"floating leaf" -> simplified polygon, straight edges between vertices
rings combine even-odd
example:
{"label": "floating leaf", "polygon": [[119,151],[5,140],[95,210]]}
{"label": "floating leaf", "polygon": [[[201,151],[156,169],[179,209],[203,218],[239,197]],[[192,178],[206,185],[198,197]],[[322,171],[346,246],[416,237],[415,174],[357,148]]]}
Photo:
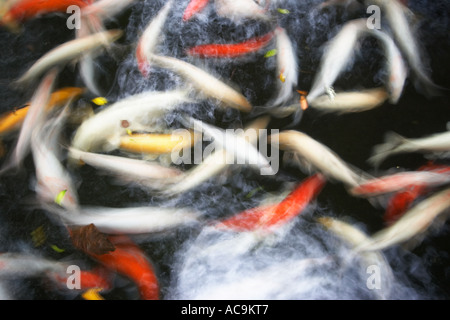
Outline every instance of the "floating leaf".
{"label": "floating leaf", "polygon": [[61,253],[65,251],[66,250],[62,249],[55,245],[51,245],[51,248],[55,251],[59,253]]}
{"label": "floating leaf", "polygon": [[268,58],[276,55],[277,53],[277,49],[272,49],[268,51],[267,51],[264,56],[266,58]]}
{"label": "floating leaf", "polygon": [[126,131],[128,135],[132,135],[132,131],[129,129],[126,130]]}
{"label": "floating leaf", "polygon": [[258,187],[252,190],[245,196],[247,199],[250,198],[255,195],[258,191],[263,190],[264,190],[262,186],[261,186],[259,187]]}
{"label": "floating leaf", "polygon": [[278,8],[277,11],[282,14],[289,14],[290,12],[288,9]]}
{"label": "floating leaf", "polygon": [[68,191],[66,190],[61,190],[63,191],[59,192],[55,199],[55,203],[57,203],[58,205],[62,205],[61,204],[66,192]]}
{"label": "floating leaf", "polygon": [[106,300],[98,293],[103,289],[101,288],[92,288],[90,289],[89,289],[82,294],[82,297],[86,300]]}
{"label": "floating leaf", "polygon": [[286,78],[282,72],[281,72],[279,76],[279,79],[284,83]]}
{"label": "floating leaf", "polygon": [[106,98],[102,97],[98,97],[91,100],[94,104],[95,104],[99,106],[106,105],[104,104],[108,103],[108,100]]}
{"label": "floating leaf", "polygon": [[110,242],[106,234],[102,233],[91,223],[90,225],[84,226],[77,228],[71,229],[71,235],[72,241],[75,247],[87,253],[92,253],[98,255],[104,254],[115,250],[115,246]]}

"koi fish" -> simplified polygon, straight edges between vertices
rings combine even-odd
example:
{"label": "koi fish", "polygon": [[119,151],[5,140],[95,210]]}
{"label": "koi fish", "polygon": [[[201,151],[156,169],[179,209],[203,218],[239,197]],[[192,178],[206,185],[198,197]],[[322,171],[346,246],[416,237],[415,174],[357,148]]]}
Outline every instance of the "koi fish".
{"label": "koi fish", "polygon": [[124,98],[105,108],[93,116],[84,121],[78,128],[72,140],[72,148],[84,151],[112,151],[119,147],[121,137],[127,134],[127,130],[136,131],[147,130],[154,119],[158,119],[162,115],[180,105],[191,101],[187,96],[186,91],[177,90],[164,92],[144,92]]}
{"label": "koi fish", "polygon": [[342,71],[348,64],[353,54],[356,42],[363,33],[367,31],[366,19],[356,19],[346,23],[341,29],[327,45],[326,50],[322,58],[320,68],[315,78],[312,86],[306,98],[309,103],[327,91],[331,87]]}
{"label": "koi fish", "polygon": [[[234,159],[234,155],[226,152],[226,149],[216,149],[198,165],[179,176],[169,180],[170,182],[170,186],[160,191],[165,195],[173,195],[181,193],[191,189],[197,186],[220,173],[227,167],[229,163],[233,163]],[[259,134],[259,130],[266,128],[270,120],[271,117],[263,116],[258,118],[245,127],[243,135],[249,138],[249,143],[255,143],[258,136],[251,135],[248,133],[257,131]]]}
{"label": "koi fish", "polygon": [[322,174],[316,174],[305,179],[291,192],[281,202],[274,204],[270,204],[263,206],[249,209],[222,221],[217,224],[216,227],[230,229],[237,231],[253,231],[259,229],[273,229],[285,224],[301,213],[320,192],[327,182]]}
{"label": "koi fish", "polygon": [[[30,101],[23,106],[23,107],[7,112],[0,116],[0,135],[2,136],[7,135],[15,131],[21,127],[23,122],[30,107]],[[64,87],[52,93],[46,108],[47,111],[64,105],[70,100],[77,98],[84,93],[85,89],[76,87]]]}
{"label": "koi fish", "polygon": [[442,214],[450,207],[450,189],[448,188],[436,193],[421,201],[416,205],[411,208],[393,224],[377,232],[371,236],[369,240],[361,243],[356,247],[357,252],[365,251],[382,250],[394,245],[399,244],[422,235],[432,224]]}
{"label": "koi fish", "polygon": [[372,155],[368,160],[369,163],[375,166],[379,166],[387,157],[394,155],[405,153],[421,152],[424,153],[438,153],[450,151],[450,130],[442,133],[437,133],[427,136],[421,138],[409,139],[393,132],[386,133],[385,142],[374,147],[373,150]]}
{"label": "koi fish", "polygon": [[13,151],[9,160],[0,171],[1,174],[10,169],[19,167],[22,163],[22,162],[29,152],[30,148],[30,143],[33,131],[36,126],[39,126],[45,117],[44,112],[50,98],[57,75],[57,69],[51,69],[42,80],[39,86],[36,90],[31,100],[29,108],[25,118]]}
{"label": "koi fish", "polygon": [[137,286],[140,294],[140,298],[144,300],[159,300],[159,283],[153,265],[143,250],[138,246],[129,238],[123,235],[118,236],[111,236],[107,238],[114,244],[115,250],[101,255],[90,253],[92,257],[101,263],[110,270],[116,272],[125,276],[132,280]]}
{"label": "koi fish", "polygon": [[116,15],[122,12],[136,0],[100,0],[90,3],[89,5],[85,6],[81,9],[81,15],[87,17],[92,17],[94,16],[102,21],[104,21],[112,18]]}
{"label": "koi fish", "polygon": [[362,196],[369,197],[394,192],[401,191],[413,185],[420,185],[424,187],[436,187],[450,182],[450,173],[445,174],[431,171],[407,171],[375,178],[367,181],[350,190],[350,193],[356,196]]}
{"label": "koi fish", "polygon": [[3,16],[0,21],[0,25],[7,25],[15,26],[22,22],[35,18],[41,15],[58,12],[62,13],[66,13],[68,7],[72,5],[76,5],[80,8],[87,6],[91,1],[75,0],[64,1],[58,0],[20,0],[15,2]]}
{"label": "koi fish", "polygon": [[[383,220],[389,225],[396,221],[402,215],[403,215],[413,202],[414,200],[430,191],[430,189],[427,185],[419,184],[412,184],[404,190],[396,193],[389,199],[385,212],[383,216]],[[418,167],[418,171],[429,171],[439,173],[448,174],[450,167],[443,165],[436,165],[431,162],[419,168]]]}
{"label": "koi fish", "polygon": [[155,53],[155,49],[159,42],[159,37],[164,24],[170,11],[173,1],[171,0],[164,5],[155,18],[151,20],[140,37],[136,49],[136,57],[138,68],[143,76],[147,78],[150,68],[150,55]]}
{"label": "koi fish", "polygon": [[187,54],[191,56],[206,58],[234,58],[242,56],[251,53],[259,51],[270,43],[272,39],[274,34],[272,31],[264,35],[255,37],[239,43],[225,44],[207,44],[199,45],[192,47],[187,50]]}
{"label": "koi fish", "polygon": [[402,55],[394,41],[385,33],[381,31],[376,31],[374,30],[370,33],[380,39],[383,44],[385,49],[388,68],[388,83],[389,99],[392,104],[396,104],[400,98],[403,91],[404,84],[408,74],[408,70],[403,59]]}
{"label": "koi fish", "polygon": [[383,0],[371,1],[371,4],[379,5],[386,18],[389,23],[395,38],[407,60],[411,69],[417,78],[421,85],[415,85],[429,95],[435,95],[442,89],[435,84],[427,73],[423,64],[423,60],[420,54],[420,48],[415,37],[414,36],[409,23],[405,14],[405,6],[397,0],[393,1]]}
{"label": "koi fish", "polygon": [[194,210],[179,208],[171,208],[144,206],[140,207],[113,208],[105,207],[91,207],[83,206],[78,208],[74,214],[59,206],[47,206],[44,207],[49,211],[59,216],[69,227],[94,224],[100,232],[111,234],[137,234],[158,233],[173,229],[198,223],[201,215]]}
{"label": "koi fish", "polygon": [[124,33],[120,30],[109,30],[107,31],[94,34],[84,37],[68,41],[66,43],[62,44],[51,50],[36,61],[19,79],[15,81],[15,84],[21,86],[28,84],[36,79],[49,69],[55,66],[64,64],[78,58],[83,54],[107,45],[104,41],[106,38],[109,43],[116,41]]}
{"label": "koi fish", "polygon": [[[33,134],[31,138],[31,144],[32,154],[34,161],[36,176],[35,190],[41,200],[50,203],[56,202],[61,206],[71,211],[78,207],[78,199],[77,190],[74,184],[71,176],[60,162],[61,154],[59,147],[59,140],[62,128],[65,122],[67,115],[69,105],[67,105],[58,116],[48,121],[44,124],[39,125],[33,130]],[[61,199],[56,200],[58,196],[61,192],[65,192]]]}
{"label": "koi fish", "polygon": [[[368,240],[369,236],[352,224],[330,217],[322,217],[317,219],[325,228],[333,233],[349,245],[354,250],[359,244]],[[389,295],[394,278],[392,270],[387,260],[381,251],[365,251],[359,253],[358,257],[360,257],[363,264],[364,273],[369,266],[378,266],[383,277],[383,283],[381,286],[382,290],[377,290],[376,294],[382,299],[386,299]]]}
{"label": "koi fish", "polygon": [[200,12],[208,5],[209,1],[210,0],[190,0],[187,6],[184,11],[183,16],[183,21],[187,21],[189,20],[195,15]]}
{"label": "koi fish", "polygon": [[226,149],[227,153],[233,154],[238,164],[247,164],[255,166],[261,170],[261,174],[270,175],[275,173],[266,157],[264,157],[254,145],[246,140],[245,137],[236,134],[232,132],[220,129],[193,118],[191,117],[189,121],[193,124],[193,129],[203,132],[207,136],[213,138],[215,145],[222,149]]}
{"label": "koi fish", "polygon": [[215,0],[214,4],[216,13],[220,16],[229,19],[235,23],[239,23],[245,19],[255,19],[265,21],[271,20],[267,12],[267,7],[265,8],[262,7],[253,0],[242,0],[238,2],[230,0]]}
{"label": "koi fish", "polygon": [[228,106],[244,112],[251,112],[252,106],[248,100],[240,93],[219,79],[213,76],[200,68],[182,60],[171,57],[167,57],[152,55],[150,61],[163,68],[166,68],[176,73],[182,77],[195,87],[200,92],[207,96],[218,100]]}
{"label": "koi fish", "polygon": [[295,130],[286,130],[274,135],[269,136],[270,139],[277,138],[279,142],[280,149],[293,152],[302,158],[307,162],[326,176],[341,182],[349,188],[358,186],[363,181],[367,178],[365,173],[354,170],[336,154],[326,146],[315,140],[306,134]]}
{"label": "koi fish", "polygon": [[72,159],[91,166],[113,175],[121,181],[135,183],[141,185],[149,186],[153,185],[155,188],[161,184],[166,185],[168,179],[172,179],[181,176],[184,172],[172,167],[166,167],[153,162],[125,157],[112,155],[87,152],[70,147],[69,150],[69,154]]}
{"label": "koi fish", "polygon": [[277,73],[280,81],[277,81],[278,93],[271,105],[278,105],[286,103],[292,96],[293,88],[297,86],[298,80],[298,63],[296,53],[291,41],[285,29],[278,27],[276,29],[277,64]]}
{"label": "koi fish", "polygon": [[192,147],[195,141],[193,133],[183,130],[175,130],[171,133],[141,133],[125,135],[120,138],[119,148],[123,151],[142,154],[142,153],[155,154],[165,154],[175,152],[188,147]]}
{"label": "koi fish", "polygon": [[311,101],[310,100],[308,106],[327,112],[336,112],[340,113],[359,112],[370,110],[383,104],[388,99],[389,95],[387,91],[383,88],[376,88],[372,89],[368,89],[359,91],[337,93],[331,98],[327,95],[322,95]]}

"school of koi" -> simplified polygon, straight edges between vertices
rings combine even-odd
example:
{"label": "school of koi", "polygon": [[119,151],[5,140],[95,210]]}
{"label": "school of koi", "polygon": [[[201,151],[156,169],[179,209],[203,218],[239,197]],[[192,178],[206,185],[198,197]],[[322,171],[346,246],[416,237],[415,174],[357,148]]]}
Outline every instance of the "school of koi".
{"label": "school of koi", "polygon": [[[447,5],[445,1],[427,7],[421,1],[353,0],[264,1],[248,0],[79,0],[61,1],[3,0],[0,12],[0,32],[5,45],[2,55],[0,135],[1,141],[0,194],[1,199],[0,260],[0,299],[449,299],[448,261],[449,257],[447,215],[450,211],[450,112],[448,108],[449,66],[444,60],[449,46]],[[201,150],[213,150],[198,163],[174,163],[171,155],[189,150],[199,143],[198,135],[210,136]],[[261,152],[261,136],[246,136],[250,131],[269,132],[266,143],[272,147],[270,156]],[[80,287],[70,288],[71,274],[66,271],[73,265],[81,267]],[[375,266],[380,278],[371,277],[366,271]],[[73,18],[80,20],[77,29],[68,28]],[[79,12],[67,10],[68,5],[78,6]],[[378,16],[367,7],[380,9]]]}

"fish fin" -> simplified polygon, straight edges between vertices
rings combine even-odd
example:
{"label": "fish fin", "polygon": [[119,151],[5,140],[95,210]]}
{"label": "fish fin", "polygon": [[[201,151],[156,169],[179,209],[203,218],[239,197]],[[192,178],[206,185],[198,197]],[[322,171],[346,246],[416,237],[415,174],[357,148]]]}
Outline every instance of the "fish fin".
{"label": "fish fin", "polygon": [[285,151],[283,155],[283,163],[287,165],[289,165],[297,167],[304,173],[308,175],[314,174],[315,173],[315,169],[311,164],[311,163],[306,160],[296,153],[295,152],[291,152]]}
{"label": "fish fin", "polygon": [[395,149],[407,141],[407,139],[400,135],[394,132],[388,132],[385,136],[385,142],[381,144],[377,145],[373,148],[372,155],[367,161],[375,167],[379,167],[380,164],[390,155],[395,152]]}

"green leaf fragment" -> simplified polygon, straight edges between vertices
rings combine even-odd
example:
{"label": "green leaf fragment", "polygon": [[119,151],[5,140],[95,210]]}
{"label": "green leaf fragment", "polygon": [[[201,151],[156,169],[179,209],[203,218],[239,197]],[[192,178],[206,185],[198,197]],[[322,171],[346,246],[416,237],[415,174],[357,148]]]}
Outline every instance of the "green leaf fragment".
{"label": "green leaf fragment", "polygon": [[277,53],[277,49],[273,49],[268,51],[267,51],[265,55],[263,56],[266,58],[268,58],[276,55]]}
{"label": "green leaf fragment", "polygon": [[55,251],[59,253],[61,253],[65,251],[66,250],[62,249],[55,245],[51,245],[51,248]]}
{"label": "green leaf fragment", "polygon": [[291,12],[289,10],[281,8],[278,8],[277,11],[282,14],[288,14]]}
{"label": "green leaf fragment", "polygon": [[63,190],[56,196],[55,200],[55,204],[56,203],[59,205],[61,205],[61,203],[64,197],[66,192],[67,192],[67,190]]}

